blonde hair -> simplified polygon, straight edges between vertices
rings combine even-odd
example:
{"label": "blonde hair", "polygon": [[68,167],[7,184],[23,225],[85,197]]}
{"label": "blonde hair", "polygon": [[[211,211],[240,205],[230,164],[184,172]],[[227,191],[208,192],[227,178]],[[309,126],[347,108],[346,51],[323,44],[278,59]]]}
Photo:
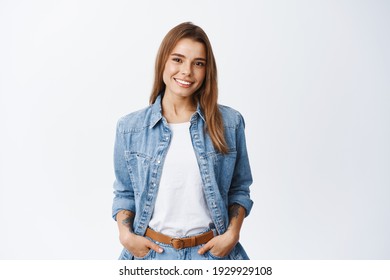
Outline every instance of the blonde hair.
{"label": "blonde hair", "polygon": [[174,48],[179,40],[184,38],[188,38],[203,44],[206,50],[206,73],[203,83],[194,95],[194,97],[199,103],[203,111],[206,123],[206,129],[213,143],[215,149],[222,153],[227,153],[228,149],[226,143],[222,118],[217,102],[218,98],[217,69],[215,59],[209,39],[203,29],[190,22],[186,22],[178,25],[169,31],[163,40],[158,51],[155,63],[155,71],[154,82],[150,99],[150,104],[154,103],[158,95],[165,90],[165,85],[163,81],[163,74],[166,62],[171,52]]}

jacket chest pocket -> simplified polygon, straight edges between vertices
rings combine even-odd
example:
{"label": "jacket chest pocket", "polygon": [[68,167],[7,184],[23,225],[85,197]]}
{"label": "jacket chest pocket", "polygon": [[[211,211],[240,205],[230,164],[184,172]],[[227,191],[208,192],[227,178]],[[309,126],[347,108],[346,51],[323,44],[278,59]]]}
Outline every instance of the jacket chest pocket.
{"label": "jacket chest pocket", "polygon": [[147,176],[148,176],[152,160],[152,157],[144,153],[137,152],[131,151],[125,151],[125,157],[130,175],[134,188],[141,192],[143,188],[146,184]]}
{"label": "jacket chest pocket", "polygon": [[237,154],[237,151],[231,151],[226,154],[212,152],[208,154],[208,158],[213,162],[213,167],[216,180],[221,191],[227,191],[229,187],[234,171]]}

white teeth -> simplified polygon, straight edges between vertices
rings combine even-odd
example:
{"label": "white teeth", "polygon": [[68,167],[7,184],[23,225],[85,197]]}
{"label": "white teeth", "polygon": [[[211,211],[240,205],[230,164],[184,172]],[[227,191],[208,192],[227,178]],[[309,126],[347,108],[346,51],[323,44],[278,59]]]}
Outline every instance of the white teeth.
{"label": "white teeth", "polygon": [[188,82],[178,79],[175,80],[182,84],[189,85],[192,83]]}

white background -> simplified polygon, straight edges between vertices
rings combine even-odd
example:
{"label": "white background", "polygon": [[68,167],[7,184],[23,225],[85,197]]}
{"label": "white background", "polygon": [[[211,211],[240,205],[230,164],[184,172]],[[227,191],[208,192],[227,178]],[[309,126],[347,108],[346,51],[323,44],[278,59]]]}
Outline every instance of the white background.
{"label": "white background", "polygon": [[121,251],[115,222],[111,219],[112,185],[114,178],[112,157],[116,120],[123,115],[147,106],[153,78],[154,59],[160,42],[169,29],[184,21],[192,21],[204,28],[212,43],[219,70],[220,102],[238,110],[245,116],[248,147],[254,180],[251,193],[255,204],[242,229],[241,241],[252,259],[390,259],[390,77],[389,1],[204,1],[133,1],[115,0],[22,1],[0,0],[0,259],[116,259]]}

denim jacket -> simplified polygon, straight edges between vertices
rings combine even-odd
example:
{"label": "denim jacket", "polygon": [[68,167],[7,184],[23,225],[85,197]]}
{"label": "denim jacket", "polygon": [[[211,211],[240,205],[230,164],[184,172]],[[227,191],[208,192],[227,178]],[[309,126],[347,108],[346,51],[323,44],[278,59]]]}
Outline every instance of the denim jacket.
{"label": "denim jacket", "polygon": [[[142,236],[145,232],[152,215],[156,198],[164,160],[167,153],[172,135],[166,120],[161,113],[161,93],[156,99],[155,103],[144,109],[132,113],[123,117],[118,121],[117,126],[114,153],[114,163],[116,179],[114,183],[114,194],[112,214],[114,219],[119,211],[125,209],[135,213],[133,228],[134,233]],[[228,154],[222,154],[215,149],[210,137],[205,131],[205,120],[201,109],[198,103],[197,111],[191,116],[189,129],[203,184],[204,195],[217,233],[222,234],[226,231],[229,224],[228,206],[232,204],[238,204],[245,208],[247,216],[249,214],[253,204],[249,194],[249,187],[252,182],[252,178],[246,146],[244,131],[244,121],[240,113],[226,106],[218,105],[223,119],[225,137],[228,147]],[[229,255],[231,259],[249,259],[239,242]]]}

